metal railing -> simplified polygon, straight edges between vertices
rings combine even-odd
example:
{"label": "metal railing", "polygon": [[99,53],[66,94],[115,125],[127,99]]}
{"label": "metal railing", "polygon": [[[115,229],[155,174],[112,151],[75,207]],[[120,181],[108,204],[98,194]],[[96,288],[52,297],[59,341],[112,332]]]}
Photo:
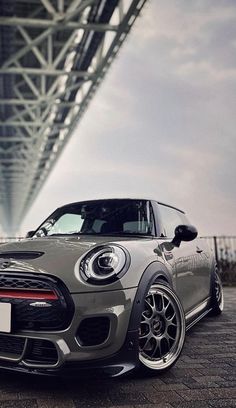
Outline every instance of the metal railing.
{"label": "metal railing", "polygon": [[2,244],[6,243],[19,241],[25,238],[23,237],[0,237],[0,244]]}
{"label": "metal railing", "polygon": [[236,236],[212,236],[208,237],[203,237],[214,251],[218,267],[223,283],[228,284],[236,284]]}
{"label": "metal railing", "polygon": [[[205,239],[213,250],[214,251],[219,271],[221,275],[223,283],[231,285],[232,284],[236,284],[236,236],[206,236],[201,239]],[[24,239],[23,237],[0,237],[0,244],[18,241]]]}

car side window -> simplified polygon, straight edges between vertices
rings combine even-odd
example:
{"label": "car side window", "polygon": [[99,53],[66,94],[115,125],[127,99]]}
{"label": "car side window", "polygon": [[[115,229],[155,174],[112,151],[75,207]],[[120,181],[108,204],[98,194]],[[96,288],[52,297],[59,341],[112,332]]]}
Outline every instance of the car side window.
{"label": "car side window", "polygon": [[188,223],[186,218],[184,214],[181,212],[173,208],[169,207],[165,205],[159,204],[159,210],[162,224],[165,236],[169,238],[174,238],[174,234],[175,228],[179,225]]}

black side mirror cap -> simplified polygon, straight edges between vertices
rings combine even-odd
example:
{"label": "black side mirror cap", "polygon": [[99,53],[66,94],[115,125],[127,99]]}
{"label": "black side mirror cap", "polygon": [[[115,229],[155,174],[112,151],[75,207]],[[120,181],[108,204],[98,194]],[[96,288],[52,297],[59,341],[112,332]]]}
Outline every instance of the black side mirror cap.
{"label": "black side mirror cap", "polygon": [[36,231],[30,230],[32,231],[28,231],[26,235],[26,238],[30,238],[33,237],[33,236],[35,232]]}
{"label": "black side mirror cap", "polygon": [[195,239],[197,237],[198,233],[197,229],[194,226],[190,225],[180,225],[175,228],[175,235],[172,241],[173,245],[179,247],[182,240],[183,241],[191,241]]}

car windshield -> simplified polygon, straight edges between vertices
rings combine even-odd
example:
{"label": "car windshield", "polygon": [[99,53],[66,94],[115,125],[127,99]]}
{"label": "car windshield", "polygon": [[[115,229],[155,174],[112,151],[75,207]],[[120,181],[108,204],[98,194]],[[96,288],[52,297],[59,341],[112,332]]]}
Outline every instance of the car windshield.
{"label": "car windshield", "polygon": [[152,207],[150,201],[143,200],[119,199],[109,200],[102,200],[82,202],[69,205],[61,208],[55,211],[35,232],[34,237],[50,236],[57,235],[80,235],[84,234],[89,235],[132,235],[149,236],[154,234],[154,225]]}

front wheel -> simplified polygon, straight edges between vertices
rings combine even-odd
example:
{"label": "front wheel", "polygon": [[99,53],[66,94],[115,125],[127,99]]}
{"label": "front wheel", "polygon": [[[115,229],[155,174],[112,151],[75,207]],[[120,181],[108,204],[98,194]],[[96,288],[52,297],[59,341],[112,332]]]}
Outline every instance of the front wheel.
{"label": "front wheel", "polygon": [[212,281],[211,292],[211,305],[212,309],[210,313],[212,315],[216,316],[221,314],[223,310],[224,306],[224,302],[223,289],[221,279],[218,273],[217,269],[215,269]]}
{"label": "front wheel", "polygon": [[180,300],[171,288],[164,282],[160,281],[151,285],[145,298],[144,307],[142,312],[139,333],[139,359],[141,364],[141,368],[146,372],[153,373],[157,373],[162,372],[170,368],[177,360],[183,348],[185,337],[185,315]]}

